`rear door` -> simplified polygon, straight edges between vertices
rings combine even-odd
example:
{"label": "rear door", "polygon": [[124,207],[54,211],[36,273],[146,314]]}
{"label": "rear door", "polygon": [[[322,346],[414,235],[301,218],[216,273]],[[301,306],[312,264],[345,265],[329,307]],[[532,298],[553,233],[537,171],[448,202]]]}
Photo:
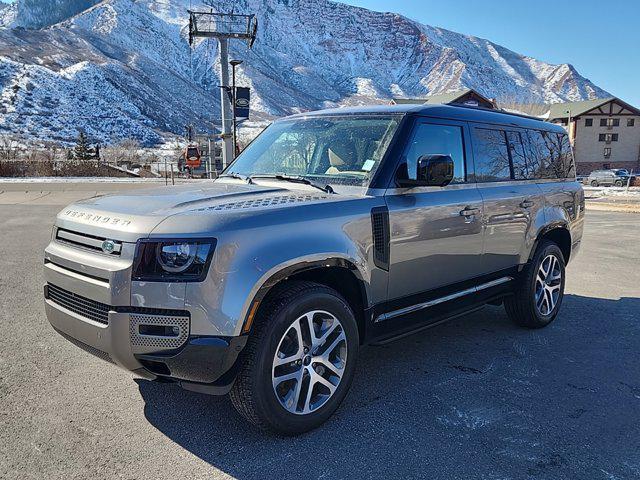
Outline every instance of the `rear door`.
{"label": "rear door", "polygon": [[475,178],[484,203],[483,224],[484,228],[483,269],[488,273],[511,270],[522,262],[523,253],[535,230],[534,226],[537,217],[543,215],[544,199],[541,191],[534,180],[529,180],[529,171],[522,137],[527,131],[510,127],[476,124],[471,125],[475,166]]}

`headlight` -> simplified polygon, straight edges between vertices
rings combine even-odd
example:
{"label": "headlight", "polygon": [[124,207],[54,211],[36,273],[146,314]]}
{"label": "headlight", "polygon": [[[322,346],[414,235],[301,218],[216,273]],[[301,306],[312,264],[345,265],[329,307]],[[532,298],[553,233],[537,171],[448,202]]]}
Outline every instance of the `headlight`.
{"label": "headlight", "polygon": [[199,282],[204,280],[215,248],[216,239],[193,239],[145,240],[138,241],[133,268],[133,280],[144,281]]}

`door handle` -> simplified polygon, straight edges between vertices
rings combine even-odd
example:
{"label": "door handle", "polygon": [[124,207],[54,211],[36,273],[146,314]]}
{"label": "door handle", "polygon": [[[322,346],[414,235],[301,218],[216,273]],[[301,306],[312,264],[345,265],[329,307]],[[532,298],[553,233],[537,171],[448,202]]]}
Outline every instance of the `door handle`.
{"label": "door handle", "polygon": [[467,207],[460,211],[460,216],[469,217],[477,215],[480,210],[477,208]]}
{"label": "door handle", "polygon": [[519,206],[522,208],[529,208],[535,205],[535,202],[534,202],[530,200],[523,200],[525,201],[521,202]]}

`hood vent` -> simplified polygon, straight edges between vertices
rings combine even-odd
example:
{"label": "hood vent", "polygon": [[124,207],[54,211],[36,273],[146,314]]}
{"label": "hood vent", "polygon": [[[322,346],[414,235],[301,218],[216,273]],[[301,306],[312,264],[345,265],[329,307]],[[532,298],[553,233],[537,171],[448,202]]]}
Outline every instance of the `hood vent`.
{"label": "hood vent", "polygon": [[226,203],[206,208],[206,210],[222,211],[258,208],[283,205],[321,200],[328,198],[327,196],[319,195],[284,195],[280,196],[264,197],[248,200]]}

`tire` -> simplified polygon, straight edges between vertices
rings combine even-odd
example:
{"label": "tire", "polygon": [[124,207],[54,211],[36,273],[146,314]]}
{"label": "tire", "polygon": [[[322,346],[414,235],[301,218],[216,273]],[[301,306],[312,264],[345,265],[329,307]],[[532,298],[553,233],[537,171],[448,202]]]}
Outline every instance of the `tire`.
{"label": "tire", "polygon": [[[518,325],[529,328],[542,328],[551,323],[556,317],[561,306],[564,294],[565,280],[565,261],[561,250],[555,243],[545,240],[539,245],[533,258],[521,273],[516,289],[513,295],[505,299],[505,309],[510,319]],[[545,276],[544,269],[549,270]]]}
{"label": "tire", "polygon": [[597,187],[599,186],[597,181],[596,180],[592,180],[594,181],[590,181],[592,182],[590,183],[592,187]]}
{"label": "tire", "polygon": [[[260,429],[283,435],[295,435],[317,428],[331,416],[345,398],[353,379],[359,346],[358,327],[352,310],[342,296],[334,290],[316,283],[295,281],[283,284],[260,309],[249,340],[242,354],[242,365],[230,394],[232,404],[245,419]],[[309,318],[314,329],[314,338],[310,337]],[[309,398],[309,385],[313,384]],[[321,343],[321,338],[326,334],[326,338]],[[283,377],[294,377],[284,381]]]}
{"label": "tire", "polygon": [[623,182],[621,180],[617,180],[616,182],[615,180],[615,186],[617,187],[621,187],[623,186]]}

